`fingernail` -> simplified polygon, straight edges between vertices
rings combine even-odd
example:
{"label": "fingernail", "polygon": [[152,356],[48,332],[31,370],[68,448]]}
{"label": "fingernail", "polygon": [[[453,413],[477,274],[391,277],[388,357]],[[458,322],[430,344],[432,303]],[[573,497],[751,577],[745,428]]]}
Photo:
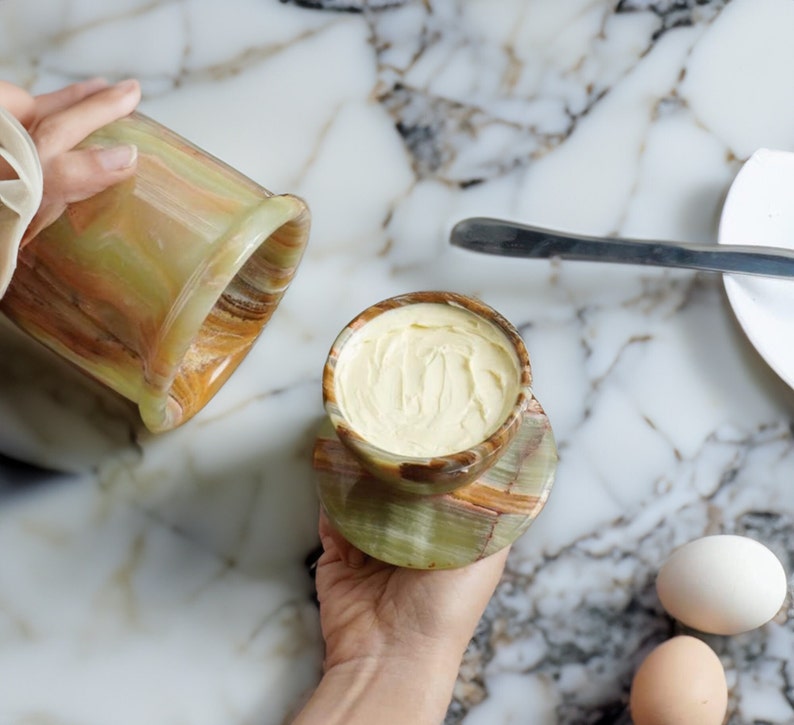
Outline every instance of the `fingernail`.
{"label": "fingernail", "polygon": [[107,171],[118,171],[126,169],[132,166],[137,159],[138,151],[136,145],[122,145],[105,149],[99,152],[99,162],[103,169]]}
{"label": "fingernail", "polygon": [[97,91],[107,87],[109,84],[107,80],[101,77],[95,77],[86,80],[82,82],[83,87],[89,91]]}
{"label": "fingernail", "polygon": [[137,87],[138,83],[137,79],[127,79],[117,83],[115,87],[125,93],[128,92]]}

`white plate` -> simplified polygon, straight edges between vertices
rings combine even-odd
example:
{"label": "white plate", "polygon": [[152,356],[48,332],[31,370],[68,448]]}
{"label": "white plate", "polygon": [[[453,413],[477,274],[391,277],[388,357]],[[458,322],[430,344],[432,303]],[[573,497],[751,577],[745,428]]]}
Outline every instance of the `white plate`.
{"label": "white plate", "polygon": [[[719,243],[726,244],[766,245],[794,249],[794,153],[760,149],[744,164],[731,186],[722,211],[719,227]],[[725,275],[724,284],[732,308],[747,337],[770,366],[789,386],[794,388],[794,280],[756,277],[747,275]]]}

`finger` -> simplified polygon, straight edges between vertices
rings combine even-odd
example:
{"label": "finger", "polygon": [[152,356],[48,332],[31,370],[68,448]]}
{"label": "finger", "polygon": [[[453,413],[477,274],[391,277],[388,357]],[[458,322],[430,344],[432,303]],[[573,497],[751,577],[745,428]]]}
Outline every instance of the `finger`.
{"label": "finger", "polygon": [[134,173],[137,160],[137,148],[132,145],[121,145],[107,148],[96,148],[76,150],[62,154],[48,164],[45,175],[45,194],[52,194],[67,203],[81,201],[94,195],[107,188],[128,178]]}
{"label": "finger", "polygon": [[117,147],[84,149],[65,153],[50,162],[45,169],[45,180],[44,197],[38,212],[29,226],[22,240],[22,247],[58,218],[68,203],[81,201],[94,195],[113,185],[125,180],[134,174],[137,160],[137,147],[129,145],[122,145]]}
{"label": "finger", "polygon": [[460,582],[465,585],[467,579],[472,599],[472,603],[479,602],[476,606],[481,606],[483,609],[492,595],[503,574],[510,549],[508,546],[486,557],[464,567],[453,574],[457,577],[461,577]]}
{"label": "finger", "polygon": [[481,566],[484,570],[488,571],[491,576],[498,581],[501,577],[505,567],[511,547],[508,546],[481,560]]}
{"label": "finger", "polygon": [[14,84],[0,80],[0,105],[7,110],[24,125],[28,124],[34,117],[35,101],[32,95],[26,90]]}
{"label": "finger", "polygon": [[493,580],[495,586],[502,574],[505,567],[510,549],[510,545],[471,564],[467,567],[476,577],[484,577]]}
{"label": "finger", "polygon": [[39,119],[31,132],[41,156],[47,158],[73,148],[94,131],[132,112],[140,100],[140,86],[136,80],[128,80],[90,94],[70,105],[55,111]]}
{"label": "finger", "polygon": [[110,87],[108,81],[103,78],[97,77],[73,83],[57,90],[35,96],[36,115],[40,118],[57,112],[75,104],[98,91]]}
{"label": "finger", "polygon": [[322,544],[326,551],[335,549],[344,563],[351,568],[357,569],[362,567],[366,561],[366,555],[345,539],[333,526],[324,510],[321,507],[318,529]]}
{"label": "finger", "polygon": [[38,234],[57,220],[66,208],[65,204],[41,206],[38,211],[27,228],[20,242],[20,249],[22,249],[28,244],[35,239]]}

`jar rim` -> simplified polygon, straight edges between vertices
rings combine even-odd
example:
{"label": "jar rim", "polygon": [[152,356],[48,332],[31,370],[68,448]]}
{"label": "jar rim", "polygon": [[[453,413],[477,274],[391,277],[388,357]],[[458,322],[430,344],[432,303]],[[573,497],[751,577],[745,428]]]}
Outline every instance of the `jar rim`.
{"label": "jar rim", "polygon": [[[388,298],[368,307],[353,318],[342,330],[333,342],[324,366],[322,385],[324,407],[337,435],[350,451],[368,468],[392,481],[398,481],[409,486],[418,485],[420,489],[444,487],[448,490],[470,482],[496,461],[518,430],[524,413],[532,397],[531,386],[532,379],[529,355],[524,342],[515,326],[493,308],[476,298],[453,292],[428,290],[411,292]],[[494,431],[483,440],[463,450],[431,456],[415,456],[395,453],[369,442],[351,426],[336,400],[335,375],[336,362],[342,350],[350,339],[369,322],[384,313],[398,308],[420,303],[443,304],[464,309],[486,320],[498,328],[505,336],[517,356],[519,379],[518,392],[507,416]]]}

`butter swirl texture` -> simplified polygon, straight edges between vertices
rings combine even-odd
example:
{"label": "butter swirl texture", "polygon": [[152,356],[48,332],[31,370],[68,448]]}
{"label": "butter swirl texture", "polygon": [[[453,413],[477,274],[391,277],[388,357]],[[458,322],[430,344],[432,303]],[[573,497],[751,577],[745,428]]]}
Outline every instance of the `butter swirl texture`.
{"label": "butter swirl texture", "polygon": [[355,431],[375,446],[399,455],[426,457],[444,455],[464,450],[485,440],[504,422],[516,401],[520,386],[520,369],[517,355],[505,334],[491,322],[465,309],[438,303],[419,303],[390,310],[373,319],[353,335],[340,352],[335,371],[335,393],[342,413]]}

